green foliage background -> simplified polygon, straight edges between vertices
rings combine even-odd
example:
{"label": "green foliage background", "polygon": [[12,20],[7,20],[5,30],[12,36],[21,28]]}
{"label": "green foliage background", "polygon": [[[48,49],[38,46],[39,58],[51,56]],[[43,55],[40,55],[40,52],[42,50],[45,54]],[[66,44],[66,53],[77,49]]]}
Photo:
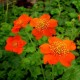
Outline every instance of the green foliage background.
{"label": "green foliage background", "polygon": [[[0,10],[0,80],[80,80],[80,22],[78,19],[78,15],[80,12],[80,0],[47,0],[44,2],[40,0],[39,0],[30,8],[18,7],[14,5],[11,6],[7,5],[6,4],[7,8],[5,9],[4,10],[4,5],[0,6],[1,7]],[[13,21],[19,17],[19,16],[24,13],[25,13],[32,17],[38,17],[45,13],[47,13],[51,15],[51,18],[57,19],[58,21],[58,27],[56,28],[57,36],[58,37],[62,39],[67,38],[72,40],[76,43],[77,47],[76,51],[74,51],[72,52],[76,55],[76,59],[73,62],[71,66],[72,67],[67,68],[63,66],[59,63],[56,65],[52,66],[47,64],[48,65],[44,65],[42,59],[43,55],[41,54],[39,49],[38,47],[42,44],[46,42],[48,38],[44,36],[45,37],[41,37],[43,38],[37,41],[31,33],[32,28],[28,24],[26,28],[21,30],[19,33],[22,37],[28,44],[24,47],[24,50],[22,54],[20,55],[18,55],[12,52],[5,51],[4,48],[6,44],[6,39],[10,36],[15,36],[13,35],[15,34],[11,33],[11,29],[13,26]]]}

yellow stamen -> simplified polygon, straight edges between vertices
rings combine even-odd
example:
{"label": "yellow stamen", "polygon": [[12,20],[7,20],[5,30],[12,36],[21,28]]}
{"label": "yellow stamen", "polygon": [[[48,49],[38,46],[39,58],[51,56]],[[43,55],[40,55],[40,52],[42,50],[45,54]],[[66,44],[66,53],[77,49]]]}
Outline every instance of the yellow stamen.
{"label": "yellow stamen", "polygon": [[65,54],[69,52],[69,50],[67,48],[66,44],[60,41],[55,41],[57,42],[53,42],[53,43],[50,47],[53,52],[53,53],[58,54]]}
{"label": "yellow stamen", "polygon": [[42,29],[42,30],[48,27],[46,26],[48,25],[45,19],[39,19],[39,20],[36,27],[38,29]]}

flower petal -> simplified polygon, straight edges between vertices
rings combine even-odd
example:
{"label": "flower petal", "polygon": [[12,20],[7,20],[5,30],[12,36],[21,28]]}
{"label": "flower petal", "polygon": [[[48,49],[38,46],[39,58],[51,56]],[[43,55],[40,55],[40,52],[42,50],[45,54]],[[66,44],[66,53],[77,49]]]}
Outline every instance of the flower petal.
{"label": "flower petal", "polygon": [[52,36],[53,34],[57,34],[56,33],[55,29],[51,28],[48,28],[43,30],[43,35],[51,37],[49,36]]}
{"label": "flower petal", "polygon": [[54,19],[50,19],[48,22],[48,27],[56,27],[58,25],[58,21]]}
{"label": "flower petal", "polygon": [[32,18],[29,17],[25,18],[21,26],[24,28],[25,26],[26,28],[26,26],[29,22],[31,19]]}
{"label": "flower petal", "polygon": [[17,40],[21,40],[21,36],[19,35],[17,35],[13,37],[13,39],[19,41]]}
{"label": "flower petal", "polygon": [[30,25],[33,27],[37,26],[38,20],[40,19],[36,18],[34,18],[30,21]]}
{"label": "flower petal", "polygon": [[44,63],[45,64],[49,63],[50,64],[57,64],[59,60],[58,56],[56,55],[44,55],[43,59]]}
{"label": "flower petal", "polygon": [[66,67],[69,67],[71,64],[72,60],[76,59],[75,58],[75,56],[71,53],[67,53],[66,55],[60,56],[59,61],[60,59],[60,63]]}
{"label": "flower petal", "polygon": [[48,14],[44,14],[39,18],[42,18],[48,20],[50,19],[50,15]]}
{"label": "flower petal", "polygon": [[8,44],[5,46],[5,50],[8,51],[12,51],[13,48],[11,44]]}
{"label": "flower petal", "polygon": [[48,40],[48,41],[51,45],[54,41],[61,41],[59,38],[55,37],[50,37]]}
{"label": "flower petal", "polygon": [[31,19],[32,18],[25,14],[22,14],[19,18],[14,21],[14,25],[18,25],[22,27],[26,27],[26,26]]}
{"label": "flower petal", "polygon": [[14,52],[18,54],[22,53],[22,48],[18,47],[14,47],[12,50],[12,52]]}
{"label": "flower petal", "polygon": [[36,38],[38,40],[42,37],[42,33],[36,29],[34,29],[33,28],[32,33]]}
{"label": "flower petal", "polygon": [[21,40],[18,40],[19,45],[17,46],[22,47],[27,44],[27,42],[23,40],[19,39]]}
{"label": "flower petal", "polygon": [[44,54],[47,54],[52,53],[51,48],[50,50],[50,45],[48,43],[44,43],[46,44],[42,44],[40,47],[40,51]]}
{"label": "flower petal", "polygon": [[65,42],[69,50],[75,50],[76,49],[76,45],[73,41],[69,40],[63,40],[64,44]]}
{"label": "flower petal", "polygon": [[14,33],[18,33],[21,27],[19,26],[15,26],[10,30]]}
{"label": "flower petal", "polygon": [[26,14],[22,14],[18,19],[18,20],[22,20],[23,22],[27,21],[25,22],[30,21],[31,18],[27,15]]}
{"label": "flower petal", "polygon": [[19,48],[17,51],[17,54],[21,54],[23,50],[23,48]]}
{"label": "flower petal", "polygon": [[12,43],[13,39],[13,37],[9,37],[6,41],[8,43]]}

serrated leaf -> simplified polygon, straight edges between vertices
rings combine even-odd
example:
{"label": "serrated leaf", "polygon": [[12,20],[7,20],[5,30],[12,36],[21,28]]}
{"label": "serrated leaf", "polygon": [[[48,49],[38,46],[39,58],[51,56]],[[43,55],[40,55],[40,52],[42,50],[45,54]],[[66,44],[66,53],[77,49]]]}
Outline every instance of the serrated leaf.
{"label": "serrated leaf", "polygon": [[21,61],[21,65],[22,69],[28,68],[30,64],[30,59],[28,58],[23,58]]}
{"label": "serrated leaf", "polygon": [[64,80],[80,80],[80,65],[78,66],[78,65],[70,68],[63,74],[62,79],[62,80],[66,79]]}
{"label": "serrated leaf", "polygon": [[35,52],[36,51],[36,47],[34,46],[28,46],[26,50],[28,52]]}
{"label": "serrated leaf", "polygon": [[39,74],[40,76],[41,73],[41,68],[38,66],[33,66],[29,69],[30,71],[32,76],[37,78]]}

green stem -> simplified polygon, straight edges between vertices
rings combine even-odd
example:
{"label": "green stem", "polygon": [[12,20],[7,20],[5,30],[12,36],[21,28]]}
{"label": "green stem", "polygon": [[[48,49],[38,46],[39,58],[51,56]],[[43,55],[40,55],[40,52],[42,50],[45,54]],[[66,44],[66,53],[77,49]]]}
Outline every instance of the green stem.
{"label": "green stem", "polygon": [[13,4],[13,6],[15,2],[16,4],[16,1],[12,1],[14,2],[9,2],[8,5],[9,5]]}
{"label": "green stem", "polygon": [[4,2],[2,5],[3,9],[3,14],[4,12]]}
{"label": "green stem", "polygon": [[59,1],[58,1],[59,13],[59,17],[61,13],[61,9]]}
{"label": "green stem", "polygon": [[42,65],[41,63],[41,67],[44,80],[46,80],[44,70],[42,66]]}
{"label": "green stem", "polygon": [[8,8],[9,8],[8,4],[8,0],[6,0],[6,10],[5,17],[5,21],[7,21],[8,15]]}
{"label": "green stem", "polygon": [[[41,63],[41,68],[44,80],[46,80],[44,70],[42,66],[42,65]],[[25,32],[29,38],[29,39],[31,42],[34,47],[34,44],[32,40],[26,31]]]}
{"label": "green stem", "polygon": [[76,5],[79,12],[80,14],[79,5],[80,4],[79,0],[75,0],[77,1],[77,5]]}
{"label": "green stem", "polygon": [[52,80],[54,80],[54,76],[53,71],[54,73],[54,67],[55,66],[51,65],[52,71]]}
{"label": "green stem", "polygon": [[32,40],[28,34],[27,32],[27,36],[28,36],[30,40],[34,47],[34,44]]}
{"label": "green stem", "polygon": [[25,32],[27,35],[33,46],[34,46],[34,44],[32,40],[26,31]]}
{"label": "green stem", "polygon": [[[32,73],[31,69],[29,68],[30,73]],[[35,76],[34,78],[33,76],[34,80],[36,80]]]}

